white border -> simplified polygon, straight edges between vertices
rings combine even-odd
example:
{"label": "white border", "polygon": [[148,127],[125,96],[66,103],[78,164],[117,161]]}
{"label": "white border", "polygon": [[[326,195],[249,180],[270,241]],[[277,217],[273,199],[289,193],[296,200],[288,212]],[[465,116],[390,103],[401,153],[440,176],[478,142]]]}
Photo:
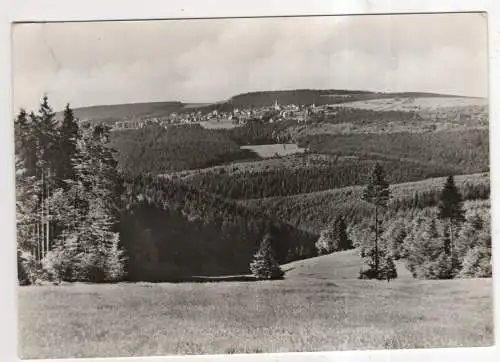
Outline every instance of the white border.
{"label": "white border", "polygon": [[[500,155],[494,140],[500,140],[500,131],[496,125],[499,121],[500,39],[500,1],[496,0],[299,0],[250,0],[246,1],[228,0],[143,0],[139,1],[127,0],[0,0],[0,98],[0,230],[3,244],[0,254],[0,361],[17,360],[16,307],[15,222],[14,210],[13,139],[11,102],[10,45],[10,23],[14,21],[74,21],[225,17],[364,14],[482,11],[488,12],[489,36],[491,126],[490,131],[491,147],[491,160],[496,160]],[[392,351],[308,353],[292,353],[268,355],[250,355],[130,358],[110,359],[124,361],[160,360],[181,361],[209,361],[213,360],[236,361],[300,361],[352,360],[359,361],[441,361],[445,360],[468,361],[476,359],[480,361],[500,361],[499,347],[473,349],[447,349]],[[492,195],[492,216],[494,221],[500,220],[497,199],[498,191],[496,186],[500,170],[491,161]],[[499,305],[499,279],[495,269],[494,287],[495,295],[495,312]],[[500,233],[500,222],[495,222],[492,229],[495,247]],[[494,247],[494,260],[500,260],[499,249]],[[495,325],[499,327],[499,313],[495,313]],[[497,347],[500,333],[495,333]]]}

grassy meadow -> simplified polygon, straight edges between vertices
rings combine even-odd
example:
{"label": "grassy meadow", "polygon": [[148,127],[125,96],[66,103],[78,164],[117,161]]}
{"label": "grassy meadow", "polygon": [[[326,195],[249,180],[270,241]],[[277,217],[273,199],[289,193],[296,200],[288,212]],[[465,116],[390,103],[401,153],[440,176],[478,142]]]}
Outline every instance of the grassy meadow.
{"label": "grassy meadow", "polygon": [[256,152],[260,157],[267,158],[278,156],[285,156],[304,152],[306,148],[302,148],[295,144],[270,144],[266,145],[262,145],[242,146],[239,148],[250,150]]}
{"label": "grassy meadow", "polygon": [[449,97],[401,97],[391,98],[384,98],[346,102],[342,104],[342,106],[359,109],[384,110],[388,109],[392,110],[409,111],[418,111],[422,110],[435,112],[447,108],[463,108],[477,106],[475,107],[487,106],[488,102],[487,99],[481,98]]}
{"label": "grassy meadow", "polygon": [[398,265],[399,279],[390,282],[357,280],[360,262],[355,249],[292,263],[282,266],[287,272],[284,280],[251,282],[186,283],[144,283],[105,285],[77,284],[43,287],[22,287],[19,292],[19,334],[21,358],[103,357],[185,354],[213,354],[371,349],[479,346],[493,345],[492,279],[414,280],[402,265]]}

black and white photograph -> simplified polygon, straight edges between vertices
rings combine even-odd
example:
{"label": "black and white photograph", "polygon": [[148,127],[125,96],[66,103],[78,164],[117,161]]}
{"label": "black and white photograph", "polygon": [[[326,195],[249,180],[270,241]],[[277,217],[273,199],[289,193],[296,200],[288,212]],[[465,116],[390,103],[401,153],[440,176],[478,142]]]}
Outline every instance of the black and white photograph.
{"label": "black and white photograph", "polygon": [[264,353],[486,347],[494,345],[490,176],[490,118],[487,17],[486,13],[452,13],[355,15],[15,23],[12,27],[12,83],[16,213],[18,353],[21,359],[257,354]]}

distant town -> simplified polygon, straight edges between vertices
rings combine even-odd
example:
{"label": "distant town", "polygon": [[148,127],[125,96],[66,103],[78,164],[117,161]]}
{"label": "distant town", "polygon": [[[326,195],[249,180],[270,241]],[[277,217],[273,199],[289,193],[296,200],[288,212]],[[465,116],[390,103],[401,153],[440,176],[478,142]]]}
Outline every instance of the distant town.
{"label": "distant town", "polygon": [[298,105],[292,104],[280,105],[276,99],[274,105],[257,107],[235,108],[233,111],[227,112],[215,110],[208,112],[204,112],[200,110],[186,113],[180,113],[174,112],[165,117],[160,117],[142,118],[140,117],[113,122],[112,129],[138,129],[152,125],[163,127],[170,125],[189,124],[200,124],[209,128],[217,128],[218,123],[220,126],[227,125],[238,126],[246,124],[253,121],[262,121],[273,123],[288,120],[293,120],[299,123],[306,123],[313,115],[320,114],[327,116],[333,116],[336,112],[333,105],[326,105],[316,106],[315,104],[307,105]]}

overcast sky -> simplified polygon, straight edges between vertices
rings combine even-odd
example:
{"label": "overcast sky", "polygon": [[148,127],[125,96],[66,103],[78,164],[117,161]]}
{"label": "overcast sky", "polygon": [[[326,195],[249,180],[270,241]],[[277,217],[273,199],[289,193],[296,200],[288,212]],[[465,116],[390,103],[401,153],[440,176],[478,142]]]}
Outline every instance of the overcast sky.
{"label": "overcast sky", "polygon": [[238,93],[250,91],[304,88],[323,89],[327,88],[387,91],[426,91],[487,97],[487,39],[486,18],[476,14],[368,16],[154,21],[32,24],[17,24],[13,29],[14,108],[33,108],[44,93],[48,94],[50,103],[59,110],[69,101],[73,107],[105,104],[175,100],[190,102],[206,102],[223,100]]}

